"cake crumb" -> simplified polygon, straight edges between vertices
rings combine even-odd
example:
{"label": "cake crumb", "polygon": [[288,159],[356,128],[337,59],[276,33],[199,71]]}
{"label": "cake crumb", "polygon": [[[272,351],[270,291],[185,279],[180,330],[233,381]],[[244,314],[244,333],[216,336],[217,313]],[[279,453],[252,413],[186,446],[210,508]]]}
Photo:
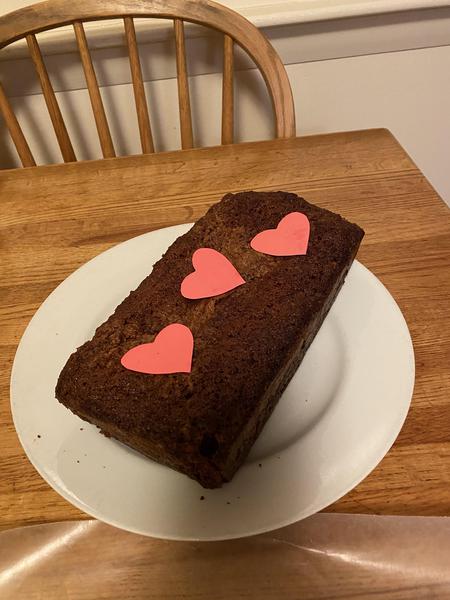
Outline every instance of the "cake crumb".
{"label": "cake crumb", "polygon": [[39,434],[37,434],[37,438],[39,438],[40,440],[41,436],[40,434]]}
{"label": "cake crumb", "polygon": [[262,463],[259,463],[258,467],[259,465],[260,469],[262,467]]}
{"label": "cake crumb", "polygon": [[232,503],[228,501],[227,500],[226,504],[229,505]]}
{"label": "cake crumb", "polygon": [[82,428],[81,426],[80,431],[83,431],[83,427]]}
{"label": "cake crumb", "polygon": [[80,461],[78,460],[75,462],[80,463]]}
{"label": "cake crumb", "polygon": [[204,500],[206,498],[202,495],[200,498],[200,500]]}

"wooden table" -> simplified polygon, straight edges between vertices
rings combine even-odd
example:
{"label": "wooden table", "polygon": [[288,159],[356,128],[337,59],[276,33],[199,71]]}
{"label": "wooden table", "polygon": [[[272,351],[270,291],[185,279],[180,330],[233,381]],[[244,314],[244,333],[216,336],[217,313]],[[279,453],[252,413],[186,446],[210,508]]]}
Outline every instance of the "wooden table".
{"label": "wooden table", "polygon": [[26,524],[87,517],[55,493],[39,476],[25,456],[14,431],[9,406],[9,378],[15,350],[26,325],[42,301],[74,269],[114,244],[156,228],[194,220],[227,192],[245,189],[293,191],[360,224],[367,232],[358,258],[382,280],[400,305],[410,328],[416,353],[416,384],[411,410],[397,442],[379,466],[359,486],[327,510],[331,511],[415,515],[450,515],[450,211],[387,130],[372,130],[229,146],[0,172],[1,231],[0,296],[0,341],[3,364],[0,375],[0,528],[8,528]]}

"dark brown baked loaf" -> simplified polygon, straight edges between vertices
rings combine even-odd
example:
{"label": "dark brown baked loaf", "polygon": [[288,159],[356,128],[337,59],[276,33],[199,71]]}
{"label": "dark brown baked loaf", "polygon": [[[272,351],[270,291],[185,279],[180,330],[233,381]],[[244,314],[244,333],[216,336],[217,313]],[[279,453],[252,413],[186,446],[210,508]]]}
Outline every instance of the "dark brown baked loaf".
{"label": "dark brown baked loaf", "polygon": [[[100,427],[102,431],[154,459],[186,474],[207,487],[217,487],[230,479],[242,463],[320,327],[342,284],[364,234],[360,228],[337,215],[308,203],[294,194],[282,192],[244,192],[227,195],[201,218],[189,232],[176,240],[146,279],[117,308],[113,315],[98,328],[93,338],[72,354],[60,375],[56,389],[57,399],[80,417]],[[125,369],[120,361],[123,354],[136,345],[152,341],[160,329],[173,322],[183,323],[191,328],[195,341],[191,374],[147,375]],[[239,271],[247,283],[221,296],[200,300],[186,300],[180,293],[181,280],[192,271],[191,255],[199,247],[213,248],[224,254]],[[311,231],[307,256],[275,257],[259,253],[250,248],[250,240],[262,230],[276,227],[283,217],[293,211],[304,212],[310,220]]]}

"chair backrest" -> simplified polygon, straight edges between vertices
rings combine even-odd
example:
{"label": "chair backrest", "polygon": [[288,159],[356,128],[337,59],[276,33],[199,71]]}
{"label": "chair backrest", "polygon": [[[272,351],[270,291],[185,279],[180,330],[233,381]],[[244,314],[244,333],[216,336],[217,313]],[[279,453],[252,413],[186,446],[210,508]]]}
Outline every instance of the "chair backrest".
{"label": "chair backrest", "polygon": [[[173,20],[175,41],[181,140],[182,149],[194,147],[185,48],[184,21],[207,26],[224,34],[224,51],[222,89],[222,144],[232,143],[234,135],[233,104],[234,93],[233,82],[234,77],[233,44],[238,44],[253,60],[263,76],[271,98],[275,116],[277,137],[291,137],[295,135],[295,118],[292,94],[286,71],[277,53],[262,33],[248,21],[237,13],[217,3],[207,0],[76,0],[47,0],[0,17],[0,49],[20,39],[25,38],[37,73],[64,162],[76,161],[76,157],[36,38],[37,33],[69,24],[73,25],[102,151],[104,157],[115,157],[115,151],[84,31],[83,22],[119,18],[123,18],[142,149],[143,153],[154,152],[152,132],[142,76],[133,18],[149,17]],[[0,81],[0,109],[20,158],[23,166],[35,166],[35,161]]]}

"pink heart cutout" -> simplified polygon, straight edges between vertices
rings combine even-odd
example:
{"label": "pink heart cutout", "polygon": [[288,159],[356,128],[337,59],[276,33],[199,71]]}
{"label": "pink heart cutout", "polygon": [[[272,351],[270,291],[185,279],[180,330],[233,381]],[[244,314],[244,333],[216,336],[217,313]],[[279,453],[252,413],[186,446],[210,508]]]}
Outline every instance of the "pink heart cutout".
{"label": "pink heart cutout", "polygon": [[259,252],[275,256],[282,256],[305,255],[307,251],[310,233],[310,222],[305,214],[297,212],[292,212],[281,219],[276,229],[271,229],[265,230],[259,233],[251,240],[250,245],[253,249]]}
{"label": "pink heart cutout", "polygon": [[191,373],[194,341],[191,330],[186,326],[178,323],[174,323],[167,326],[158,333],[152,343],[145,343],[132,348],[122,356],[121,363],[126,369],[142,373],[152,374]]}
{"label": "pink heart cutout", "polygon": [[196,299],[212,297],[225,293],[241,285],[245,284],[245,281],[230,261],[222,253],[210,248],[200,248],[195,251],[192,257],[192,263],[195,271],[185,277],[181,284],[180,290],[183,297],[190,299]]}

